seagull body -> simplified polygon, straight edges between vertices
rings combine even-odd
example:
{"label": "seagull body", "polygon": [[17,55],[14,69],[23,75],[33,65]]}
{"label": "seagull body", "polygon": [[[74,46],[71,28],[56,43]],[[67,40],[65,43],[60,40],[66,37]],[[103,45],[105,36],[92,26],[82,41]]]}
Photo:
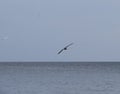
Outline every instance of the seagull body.
{"label": "seagull body", "polygon": [[72,43],[70,43],[70,44],[66,46],[58,52],[59,55],[62,51],[67,50],[68,47],[74,44]]}

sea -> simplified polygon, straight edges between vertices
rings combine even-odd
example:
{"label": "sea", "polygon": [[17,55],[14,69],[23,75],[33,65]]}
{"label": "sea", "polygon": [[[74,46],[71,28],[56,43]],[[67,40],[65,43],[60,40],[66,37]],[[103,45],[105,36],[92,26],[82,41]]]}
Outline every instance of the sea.
{"label": "sea", "polygon": [[0,94],[120,94],[120,62],[0,62]]}

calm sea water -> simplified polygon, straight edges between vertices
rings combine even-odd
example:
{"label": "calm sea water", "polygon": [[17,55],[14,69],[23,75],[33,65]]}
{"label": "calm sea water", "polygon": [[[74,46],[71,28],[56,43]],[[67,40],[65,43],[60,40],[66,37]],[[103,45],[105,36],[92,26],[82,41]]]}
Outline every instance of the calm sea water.
{"label": "calm sea water", "polygon": [[47,62],[24,62],[12,63],[14,62],[2,63],[1,61],[0,66],[0,94],[119,94],[120,90],[120,63],[118,62],[105,62],[107,63],[101,62],[75,62]]}

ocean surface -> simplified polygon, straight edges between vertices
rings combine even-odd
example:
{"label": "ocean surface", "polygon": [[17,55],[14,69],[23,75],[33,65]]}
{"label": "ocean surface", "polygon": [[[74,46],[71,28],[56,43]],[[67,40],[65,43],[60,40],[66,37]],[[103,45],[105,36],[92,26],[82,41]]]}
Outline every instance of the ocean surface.
{"label": "ocean surface", "polygon": [[13,62],[1,62],[0,65],[0,94],[119,94],[120,92],[120,62]]}

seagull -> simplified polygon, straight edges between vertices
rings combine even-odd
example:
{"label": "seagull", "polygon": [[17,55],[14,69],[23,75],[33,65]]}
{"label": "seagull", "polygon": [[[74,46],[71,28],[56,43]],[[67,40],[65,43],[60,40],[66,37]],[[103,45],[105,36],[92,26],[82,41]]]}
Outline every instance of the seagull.
{"label": "seagull", "polygon": [[74,44],[72,43],[70,43],[70,44],[66,46],[57,53],[60,54],[63,50],[67,50],[68,47]]}

